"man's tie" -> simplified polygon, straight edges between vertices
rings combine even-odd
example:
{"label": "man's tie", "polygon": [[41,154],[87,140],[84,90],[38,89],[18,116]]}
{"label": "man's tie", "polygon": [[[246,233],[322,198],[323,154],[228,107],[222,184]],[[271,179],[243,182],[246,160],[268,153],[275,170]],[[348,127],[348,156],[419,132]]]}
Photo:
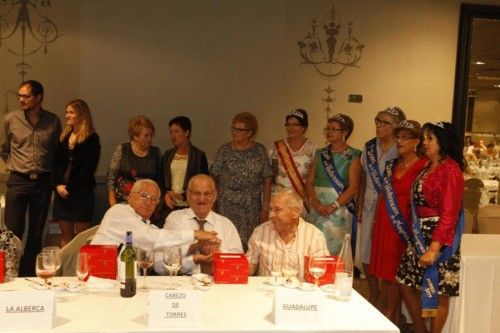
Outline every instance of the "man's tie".
{"label": "man's tie", "polygon": [[[212,275],[213,271],[212,267],[212,263],[201,263],[200,266],[201,272],[205,274]],[[205,231],[205,224],[208,222],[205,220],[200,219],[196,217],[193,219],[195,219],[199,226],[199,230],[201,230]]]}

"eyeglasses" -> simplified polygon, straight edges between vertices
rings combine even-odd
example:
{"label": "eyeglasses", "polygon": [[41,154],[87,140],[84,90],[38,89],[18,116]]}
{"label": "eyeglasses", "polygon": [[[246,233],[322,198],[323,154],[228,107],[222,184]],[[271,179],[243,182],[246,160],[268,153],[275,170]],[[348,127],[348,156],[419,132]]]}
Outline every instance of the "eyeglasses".
{"label": "eyeglasses", "polygon": [[379,126],[383,127],[393,125],[392,122],[387,121],[382,119],[376,118],[375,119],[375,123],[378,127]]}
{"label": "eyeglasses", "polygon": [[18,94],[17,96],[21,99],[21,98],[24,99],[29,99],[35,95]]}
{"label": "eyeglasses", "polygon": [[241,133],[245,132],[250,131],[249,129],[242,128],[232,127],[230,128],[232,132],[239,133]]}
{"label": "eyeglasses", "polygon": [[159,202],[159,198],[156,197],[146,192],[140,191],[138,191],[134,193],[138,193],[141,199],[145,201],[148,201],[152,203],[156,204]]}
{"label": "eyeglasses", "polygon": [[204,197],[209,197],[209,198],[213,196],[215,192],[214,190],[204,192],[198,191],[194,191],[190,189],[189,190],[189,191],[193,197],[199,198]]}
{"label": "eyeglasses", "polygon": [[402,141],[407,141],[412,139],[416,139],[416,137],[412,136],[395,136],[395,141],[401,140]]}

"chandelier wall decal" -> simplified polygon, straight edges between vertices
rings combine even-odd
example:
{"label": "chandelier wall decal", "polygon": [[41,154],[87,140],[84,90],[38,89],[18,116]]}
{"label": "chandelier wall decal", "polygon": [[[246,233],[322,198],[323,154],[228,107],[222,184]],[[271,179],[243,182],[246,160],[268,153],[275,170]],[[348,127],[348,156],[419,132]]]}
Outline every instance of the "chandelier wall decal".
{"label": "chandelier wall decal", "polygon": [[344,23],[332,2],[332,6],[329,12],[325,15],[325,19],[321,22],[316,18],[311,19],[311,31],[307,33],[303,39],[298,41],[299,52],[302,59],[301,65],[306,65],[312,67],[319,76],[329,82],[328,87],[324,89],[327,96],[321,99],[325,104],[325,109],[326,117],[329,118],[332,112],[332,107],[335,102],[334,91],[331,86],[333,79],[341,75],[346,69],[354,67],[359,68],[358,63],[360,61],[364,47],[353,34],[353,22]]}
{"label": "chandelier wall decal", "polygon": [[44,11],[51,8],[50,0],[0,0],[0,49],[3,48],[12,54],[21,57],[20,62],[14,65],[18,69],[23,82],[28,71],[32,66],[26,62],[26,58],[42,50],[44,54],[48,54],[48,45],[54,42],[62,36],[54,22],[49,17],[44,14]]}

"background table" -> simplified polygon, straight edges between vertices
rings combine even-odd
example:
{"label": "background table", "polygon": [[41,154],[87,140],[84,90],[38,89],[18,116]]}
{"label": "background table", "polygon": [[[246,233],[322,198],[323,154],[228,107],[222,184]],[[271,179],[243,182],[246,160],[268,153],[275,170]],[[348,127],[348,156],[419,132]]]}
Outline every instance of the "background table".
{"label": "background table", "polygon": [[[263,284],[268,278],[252,277],[247,285],[214,285],[209,291],[203,291],[203,327],[164,329],[149,329],[147,325],[147,292],[138,291],[137,295],[132,298],[120,298],[118,289],[96,292],[85,292],[72,294],[60,293],[57,297],[57,316],[54,321],[52,332],[142,332],[157,331],[182,332],[311,332],[311,329],[275,327],[272,313],[273,299],[273,290]],[[397,328],[354,290],[350,302],[339,302],[328,296],[328,311],[330,315],[327,326],[320,332],[400,332]],[[0,284],[0,297],[2,290],[26,290],[30,288],[30,282],[19,278],[13,282]],[[148,277],[148,284],[154,287],[166,287],[168,280],[164,277]],[[185,289],[192,289],[189,277],[177,277],[177,281],[182,283]],[[55,278],[59,281],[70,278]]]}
{"label": "background table", "polygon": [[460,292],[458,311],[458,330],[455,332],[500,332],[500,235],[472,234],[464,234],[462,238],[461,249]]}

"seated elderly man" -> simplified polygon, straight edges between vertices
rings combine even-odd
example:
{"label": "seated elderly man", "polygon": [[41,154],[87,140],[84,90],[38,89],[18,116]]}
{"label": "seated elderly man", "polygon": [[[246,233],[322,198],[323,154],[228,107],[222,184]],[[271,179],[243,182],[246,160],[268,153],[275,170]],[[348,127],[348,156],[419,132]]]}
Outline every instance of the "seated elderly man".
{"label": "seated elderly man", "polygon": [[[189,208],[173,211],[167,216],[164,227],[166,229],[173,232],[188,232],[194,230],[204,230],[217,232],[218,240],[203,241],[199,241],[190,245],[184,244],[182,248],[183,259],[182,264],[183,268],[182,271],[186,274],[201,272],[211,274],[212,257],[214,252],[233,253],[243,253],[242,243],[236,228],[230,220],[212,211],[215,202],[217,197],[217,192],[213,178],[204,174],[200,174],[192,177],[189,181],[187,191],[187,200]],[[165,270],[160,257],[155,260],[155,271],[159,274],[165,274]]]}
{"label": "seated elderly man", "polygon": [[210,240],[216,238],[216,233],[197,230],[194,231],[190,230],[175,232],[159,229],[150,223],[149,219],[159,201],[160,191],[158,186],[154,181],[147,179],[138,180],[133,186],[129,197],[128,204],[116,204],[109,208],[104,217],[96,233],[90,244],[109,245],[118,245],[124,243],[127,230],[132,232],[133,238],[133,242],[145,244],[150,243],[157,247],[169,246],[192,242],[194,239],[203,240]]}
{"label": "seated elderly man", "polygon": [[277,192],[271,199],[269,221],[257,226],[254,230],[248,244],[248,250],[246,255],[250,265],[249,274],[253,275],[258,271],[258,276],[269,276],[274,254],[278,253],[283,255],[290,254],[298,254],[299,258],[299,279],[303,280],[304,270],[304,256],[327,256],[329,254],[324,236],[321,231],[311,224],[306,222],[300,217],[303,209],[303,203],[301,197],[291,191]]}

